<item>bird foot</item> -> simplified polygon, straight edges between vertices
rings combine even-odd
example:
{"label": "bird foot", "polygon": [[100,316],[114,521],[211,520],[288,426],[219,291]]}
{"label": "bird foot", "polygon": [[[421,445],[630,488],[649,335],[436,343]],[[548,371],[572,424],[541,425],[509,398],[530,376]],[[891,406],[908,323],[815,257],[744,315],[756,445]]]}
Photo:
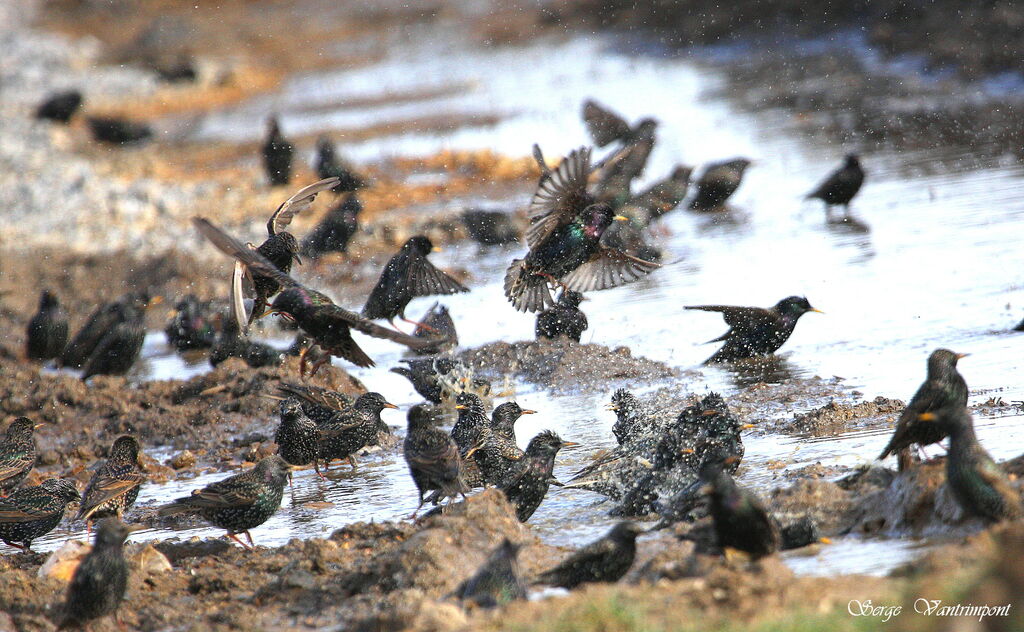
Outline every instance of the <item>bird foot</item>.
{"label": "bird foot", "polygon": [[[229,539],[233,540],[242,546],[245,550],[252,550],[255,548],[251,544],[247,544],[240,539],[235,533],[228,533],[227,536]],[[245,534],[251,543],[252,539],[248,532],[246,530]]]}
{"label": "bird foot", "polygon": [[429,333],[436,334],[441,333],[436,329],[424,323],[416,321],[411,320],[404,317],[400,317],[402,321],[409,323],[413,325],[418,329],[421,328]]}

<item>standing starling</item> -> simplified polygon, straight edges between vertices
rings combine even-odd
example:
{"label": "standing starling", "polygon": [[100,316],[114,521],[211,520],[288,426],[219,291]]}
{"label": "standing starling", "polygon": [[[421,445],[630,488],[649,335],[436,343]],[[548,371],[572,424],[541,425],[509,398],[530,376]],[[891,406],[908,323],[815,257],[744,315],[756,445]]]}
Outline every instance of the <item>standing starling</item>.
{"label": "standing starling", "polygon": [[612,221],[627,219],[616,215],[606,203],[595,203],[594,197],[586,190],[590,171],[590,148],[580,148],[570,153],[555,171],[548,170],[541,155],[536,156],[543,175],[530,207],[529,215],[531,223],[525,234],[529,250],[524,259],[514,259],[506,273],[504,284],[505,295],[517,310],[535,312],[555,304],[548,283],[579,292],[586,292],[611,288],[636,280],[661,266],[631,256],[600,244],[601,237]]}
{"label": "standing starling", "polygon": [[591,99],[587,99],[583,105],[582,115],[588,132],[598,147],[603,147],[618,140],[626,144],[631,143],[638,139],[652,136],[657,126],[657,121],[651,118],[642,118],[635,127],[631,127],[621,116],[602,105]]}
{"label": "standing starling", "polygon": [[278,453],[289,465],[302,466],[312,463],[317,474],[321,476],[319,468],[319,454],[321,434],[318,426],[306,416],[297,398],[291,397],[281,401],[279,408],[280,422],[275,434],[275,441],[278,446]]}
{"label": "standing starling", "polygon": [[482,245],[501,245],[520,241],[520,230],[511,214],[503,211],[476,209],[468,209],[461,214],[461,218],[471,238]]}
{"label": "standing starling", "polygon": [[472,393],[464,392],[457,395],[455,400],[458,413],[457,419],[451,430],[451,435],[463,455],[478,445],[483,430],[489,426],[489,422],[483,401],[480,397]]}
{"label": "standing starling", "polygon": [[363,208],[355,192],[349,192],[343,197],[340,202],[330,209],[313,229],[303,240],[301,244],[301,254],[315,259],[332,252],[346,253],[351,238],[359,231],[358,217]]}
{"label": "standing starling", "polygon": [[520,522],[526,522],[541,504],[553,479],[554,460],[560,448],[576,445],[575,443],[562,441],[558,435],[551,431],[544,431],[532,438],[523,459],[518,462],[514,475],[500,488],[505,494],[510,503],[515,507],[516,515]]}
{"label": "standing starling", "polygon": [[32,541],[52,531],[61,521],[69,503],[80,501],[80,497],[73,481],[66,479],[47,479],[37,486],[27,487],[19,489],[0,501],[0,538],[5,544],[28,552]]}
{"label": "standing starling", "polygon": [[435,302],[419,321],[420,323],[413,332],[414,337],[437,341],[437,346],[414,351],[416,355],[424,355],[440,353],[452,349],[458,345],[458,336],[453,319],[446,305]]}
{"label": "standing starling", "polygon": [[292,161],[294,150],[293,145],[282,135],[278,121],[276,117],[271,117],[267,122],[267,136],[262,148],[262,155],[269,182],[273,186],[290,184]]}
{"label": "standing starling", "polygon": [[18,417],[8,426],[5,437],[0,444],[0,495],[6,496],[25,479],[35,464],[37,453],[34,435],[34,430],[43,424],[35,424],[29,419],[25,417]]}
{"label": "standing starling", "polygon": [[148,139],[153,135],[152,130],[147,124],[114,117],[90,117],[86,119],[94,140],[105,143],[121,145],[139,143]]}
{"label": "standing starling", "polygon": [[47,360],[57,357],[63,352],[68,340],[68,320],[66,312],[62,308],[56,295],[49,290],[44,290],[41,296],[38,310],[29,323],[27,330],[26,354],[29,359],[38,360]]}
{"label": "standing starling", "polygon": [[541,574],[538,579],[538,583],[572,589],[584,583],[599,582],[615,583],[632,567],[636,552],[636,537],[643,532],[643,528],[633,522],[625,521],[617,524],[602,538],[583,547],[557,566]]}
{"label": "standing starling", "polygon": [[730,328],[726,333],[707,342],[725,342],[721,348],[705,361],[705,364],[729,361],[774,353],[788,340],[801,316],[808,312],[822,313],[817,309],[813,308],[804,297],[791,296],[781,300],[773,307],[767,308],[714,305],[685,306],[685,309],[720,312]]}
{"label": "standing starling", "polygon": [[347,459],[354,470],[356,468],[355,453],[368,445],[373,445],[378,439],[378,433],[383,422],[379,414],[384,408],[397,409],[398,407],[390,403],[379,393],[369,392],[359,396],[350,410],[338,414],[333,421],[320,426],[321,438],[319,452],[325,466],[335,459]]}
{"label": "standing starling", "polygon": [[503,606],[513,601],[527,599],[527,589],[521,578],[517,557],[521,545],[513,543],[505,538],[473,576],[464,581],[455,591],[455,596],[463,601],[474,603],[479,607],[488,608]]}
{"label": "standing starling", "polygon": [[849,204],[859,191],[864,181],[865,173],[860,164],[858,156],[854,154],[848,154],[842,167],[833,172],[813,191],[807,195],[805,199],[819,199],[824,202],[826,209],[826,217],[830,216],[832,206],[840,205],[845,207],[846,215],[849,215]]}
{"label": "standing starling", "polygon": [[433,500],[435,504],[445,498],[453,498],[458,495],[465,496],[465,492],[469,490],[462,478],[462,465],[458,447],[445,431],[433,427],[431,417],[424,406],[418,405],[411,408],[408,414],[408,430],[403,446],[404,456],[419,493],[419,504],[412,516],[414,520],[425,501],[423,496],[430,491],[438,491]]}
{"label": "standing starling", "polygon": [[304,413],[318,426],[333,421],[337,413],[348,411],[356,399],[347,394],[316,386],[292,383],[281,381],[277,386],[277,390],[286,396],[293,396],[299,399]]}
{"label": "standing starling", "polygon": [[779,549],[780,537],[777,523],[769,516],[761,502],[753,493],[738,486],[730,475],[722,466],[722,462],[711,461],[702,469],[701,476],[706,483],[710,496],[710,510],[719,547],[724,550],[728,547],[745,552],[755,560],[775,552]]}
{"label": "standing starling", "polygon": [[493,485],[501,487],[517,473],[517,465],[525,456],[524,452],[518,447],[514,427],[515,422],[524,414],[535,414],[536,411],[523,409],[515,402],[505,402],[493,411],[490,425],[482,429],[478,441],[479,448],[473,455],[478,465],[484,482]]}
{"label": "standing starling", "polygon": [[125,375],[139,358],[144,342],[146,333],[145,318],[145,305],[142,309],[128,308],[125,313],[124,318],[105,333],[84,363],[81,377],[83,381],[94,375]]}
{"label": "standing starling", "polygon": [[338,183],[332,190],[337,193],[353,192],[366,186],[366,181],[353,171],[350,165],[337,158],[334,145],[327,137],[321,136],[317,142],[317,157],[315,167],[318,177],[322,179],[331,178],[338,178]]}
{"label": "standing starling", "polygon": [[690,209],[698,211],[716,211],[723,210],[723,206],[726,201],[737,189],[740,185],[745,171],[751,163],[749,159],[741,158],[708,165],[696,184],[696,193],[690,204]]}
{"label": "standing starling", "polygon": [[136,320],[138,312],[144,312],[151,303],[157,303],[158,299],[151,299],[147,293],[130,293],[120,297],[117,301],[106,303],[96,308],[62,353],[59,364],[65,367],[76,369],[82,368],[101,342],[118,324]]}
{"label": "standing starling", "polygon": [[570,290],[563,290],[555,306],[538,314],[535,327],[535,333],[537,338],[555,339],[563,335],[576,342],[580,342],[582,334],[588,327],[588,322],[585,314],[579,308],[580,303],[586,299],[581,293]]}
{"label": "standing starling", "polygon": [[146,479],[139,462],[140,445],[134,437],[126,435],[120,437],[114,442],[108,458],[95,472],[86,488],[75,521],[85,519],[89,524],[106,517],[115,516],[119,519],[135,502],[141,486]]}
{"label": "standing starling", "polygon": [[36,112],[36,118],[67,124],[72,117],[81,107],[83,100],[82,92],[76,90],[69,90],[51,95],[38,106]]}
{"label": "standing starling", "polygon": [[63,619],[58,629],[87,626],[91,620],[116,613],[126,592],[129,573],[129,565],[123,554],[123,545],[129,534],[142,527],[129,527],[116,518],[108,518],[99,523],[92,548],[76,569],[69,585],[63,612]]}
{"label": "standing starling", "polygon": [[[263,459],[247,471],[220,480],[160,508],[157,515],[168,516],[183,513],[197,513],[213,525],[228,531],[227,535],[245,548],[253,548],[253,541],[249,530],[263,524],[278,510],[282,500],[284,487],[289,477],[290,467],[278,454]],[[244,532],[249,542],[248,546],[236,536]]]}
{"label": "standing starling", "polygon": [[208,302],[200,301],[194,294],[189,294],[176,304],[174,311],[164,330],[167,342],[179,352],[194,349],[210,349],[217,340],[217,332],[216,321],[223,316]]}
{"label": "standing starling", "polygon": [[924,446],[939,442],[946,437],[949,424],[919,423],[919,415],[945,408],[966,408],[968,393],[968,387],[963,377],[956,369],[958,360],[967,355],[940,348],[933,351],[928,358],[926,381],[921,385],[897,420],[895,431],[890,441],[879,457],[881,460],[892,454],[897,454],[899,471],[906,470],[910,463],[909,447],[913,444]]}

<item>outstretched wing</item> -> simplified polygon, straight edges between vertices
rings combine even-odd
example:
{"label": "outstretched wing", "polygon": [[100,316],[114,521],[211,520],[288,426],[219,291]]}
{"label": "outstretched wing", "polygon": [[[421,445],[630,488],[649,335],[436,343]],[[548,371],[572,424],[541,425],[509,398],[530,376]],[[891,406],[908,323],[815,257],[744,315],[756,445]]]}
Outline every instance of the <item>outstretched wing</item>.
{"label": "outstretched wing", "polygon": [[587,292],[612,288],[635,281],[661,267],[660,264],[643,260],[609,247],[601,246],[589,260],[561,279],[569,289],[579,292]]}
{"label": "outstretched wing", "polygon": [[310,208],[317,194],[325,190],[333,188],[339,184],[339,177],[331,177],[316,182],[301,189],[278,207],[269,220],[267,225],[268,235],[274,235],[284,230],[291,222],[294,216]]}
{"label": "outstretched wing", "polygon": [[548,177],[543,177],[533,197],[528,214],[531,223],[526,232],[527,243],[532,249],[542,242],[559,227],[569,223],[585,208],[595,200],[587,193],[587,183],[590,173],[590,148],[582,147],[572,151]]}
{"label": "outstretched wing", "polygon": [[685,306],[685,309],[718,312],[722,314],[724,320],[730,327],[745,331],[753,330],[773,325],[776,319],[772,312],[767,309],[756,307],[747,307],[720,305],[699,305],[695,306]]}
{"label": "outstretched wing", "polygon": [[628,137],[631,132],[630,126],[622,117],[591,99],[584,101],[583,110],[583,117],[587,130],[597,146],[603,147],[620,138]]}
{"label": "outstretched wing", "polygon": [[467,288],[446,273],[435,267],[426,257],[418,256],[413,259],[408,268],[407,277],[408,284],[413,296],[426,296],[442,294],[453,294],[463,292],[469,292]]}
{"label": "outstretched wing", "polygon": [[236,260],[234,264],[230,293],[230,301],[229,306],[230,312],[229,317],[237,323],[239,332],[248,333],[248,315],[246,312],[244,301],[243,280],[247,273],[247,267],[240,261]]}

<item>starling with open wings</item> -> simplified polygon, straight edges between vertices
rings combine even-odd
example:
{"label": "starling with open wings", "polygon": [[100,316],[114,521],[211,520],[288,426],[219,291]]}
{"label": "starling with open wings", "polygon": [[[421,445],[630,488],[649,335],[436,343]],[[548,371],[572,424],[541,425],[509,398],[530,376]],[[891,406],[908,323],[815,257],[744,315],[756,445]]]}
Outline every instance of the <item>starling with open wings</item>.
{"label": "starling with open wings", "polygon": [[690,210],[705,212],[725,210],[724,204],[739,187],[746,170],[752,162],[744,157],[730,160],[711,164],[706,168],[696,184],[696,193],[690,204]]}
{"label": "starling with open wings", "polygon": [[725,342],[721,348],[704,362],[706,364],[736,360],[755,356],[772,354],[786,342],[792,333],[800,317],[807,312],[821,312],[813,308],[805,297],[791,296],[780,301],[773,307],[767,308],[713,305],[686,306],[686,309],[720,312],[730,328],[726,333],[708,342]]}
{"label": "starling with open wings", "polygon": [[639,121],[636,126],[632,126],[618,114],[589,98],[583,105],[582,116],[588,132],[598,147],[604,147],[617,140],[621,141],[625,144],[630,144],[640,139],[652,138],[658,122],[651,118],[644,118]]}

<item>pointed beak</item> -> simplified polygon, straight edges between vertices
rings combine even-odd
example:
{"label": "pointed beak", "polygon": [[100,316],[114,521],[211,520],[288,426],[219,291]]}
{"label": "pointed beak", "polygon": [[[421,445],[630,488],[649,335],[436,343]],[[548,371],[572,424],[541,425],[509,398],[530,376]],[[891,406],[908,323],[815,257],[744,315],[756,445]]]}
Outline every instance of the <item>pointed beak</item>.
{"label": "pointed beak", "polygon": [[825,314],[825,312],[816,308],[811,308],[811,309],[807,311],[811,312]]}
{"label": "pointed beak", "polygon": [[579,446],[580,445],[578,442],[566,441],[562,441],[562,448]]}
{"label": "pointed beak", "polygon": [[695,450],[691,448],[685,448],[680,450],[680,453],[685,454],[692,454],[696,451]]}
{"label": "pointed beak", "polygon": [[613,221],[618,221],[622,222],[623,221],[627,221],[627,223],[630,219],[631,218],[621,215],[617,215],[613,217]]}
{"label": "pointed beak", "polygon": [[33,426],[33,430],[39,429],[40,428],[46,425],[45,423],[38,423]]}
{"label": "pointed beak", "polygon": [[299,255],[294,253],[293,258],[299,265],[302,265],[302,261]]}
{"label": "pointed beak", "polygon": [[461,404],[457,404],[455,407],[456,410],[463,410],[468,409],[468,406]]}
{"label": "pointed beak", "polygon": [[521,410],[521,414],[535,414],[539,411],[527,409],[523,409],[525,410]]}
{"label": "pointed beak", "polygon": [[618,410],[618,406],[610,403],[605,406],[605,410],[610,411],[616,411]]}
{"label": "pointed beak", "polygon": [[934,421],[939,417],[933,412],[925,412],[917,415],[917,421],[929,422]]}
{"label": "pointed beak", "polygon": [[754,428],[757,426],[754,424],[748,423],[740,426],[740,430],[745,430]]}
{"label": "pointed beak", "polygon": [[387,402],[384,403],[384,408],[393,409],[398,409],[399,407],[391,403]]}
{"label": "pointed beak", "polygon": [[261,319],[272,314],[276,313],[274,309],[272,308],[266,311],[257,318]]}
{"label": "pointed beak", "polygon": [[439,246],[435,246],[432,248],[432,252],[441,252],[444,250]]}
{"label": "pointed beak", "polygon": [[966,353],[957,353],[956,356],[957,360],[970,356],[972,354]]}

